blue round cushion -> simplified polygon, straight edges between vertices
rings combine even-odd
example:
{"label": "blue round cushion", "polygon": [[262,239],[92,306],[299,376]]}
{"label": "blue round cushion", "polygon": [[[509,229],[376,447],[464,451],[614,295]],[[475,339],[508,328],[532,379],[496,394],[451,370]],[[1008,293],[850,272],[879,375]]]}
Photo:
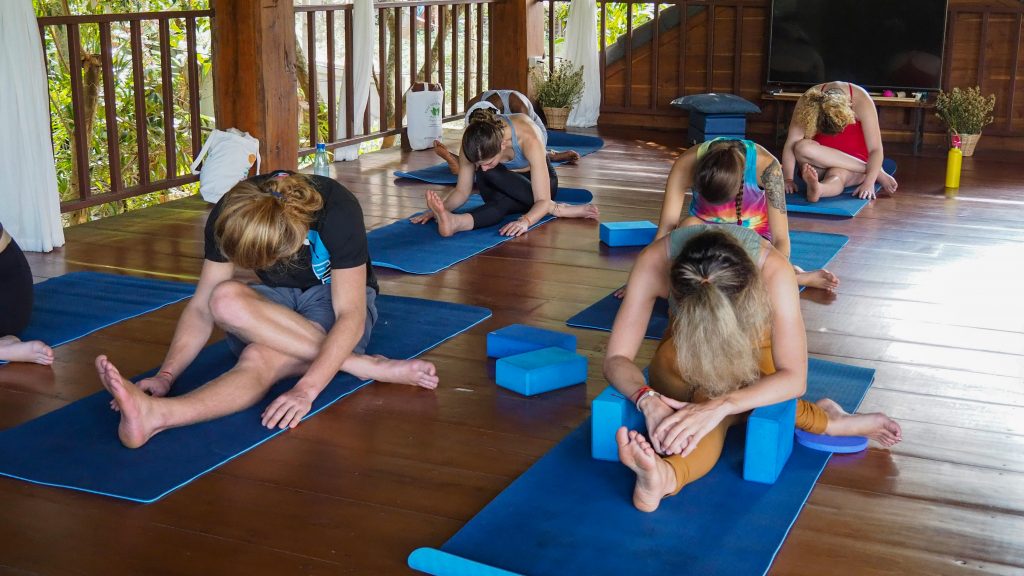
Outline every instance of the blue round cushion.
{"label": "blue round cushion", "polygon": [[760,108],[754,104],[737,95],[724,93],[707,93],[703,94],[696,94],[680,97],[672,101],[671,105],[689,111],[695,111],[705,114],[740,114],[761,113]]}

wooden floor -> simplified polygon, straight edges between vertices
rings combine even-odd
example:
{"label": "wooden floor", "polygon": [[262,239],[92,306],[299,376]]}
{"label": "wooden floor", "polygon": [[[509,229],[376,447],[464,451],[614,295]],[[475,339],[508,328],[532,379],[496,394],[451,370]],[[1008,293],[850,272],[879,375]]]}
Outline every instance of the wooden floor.
{"label": "wooden floor", "polygon": [[[485,333],[514,321],[562,329],[567,318],[623,283],[634,256],[600,249],[596,222],[557,221],[432,277],[379,271],[383,292],[487,306],[494,317],[424,356],[439,367],[443,383],[435,393],[386,383],[369,386],[309,421],[148,506],[0,478],[0,574],[405,574],[405,556],[418,546],[438,546],[588,415],[588,403],[606,384],[600,370],[607,334],[573,329],[591,362],[588,385],[526,399],[495,387],[484,352]],[[894,448],[832,459],[773,565],[774,574],[1023,574],[1024,564],[1024,195],[1020,181],[1022,157],[982,156],[966,160],[960,198],[947,201],[940,192],[945,159],[937,149],[921,157],[899,156],[899,196],[878,200],[851,221],[791,217],[792,229],[844,233],[852,239],[830,267],[843,281],[835,301],[805,291],[803,309],[812,356],[878,369],[863,409],[887,412],[902,423],[905,441]],[[65,249],[29,258],[38,279],[84,269],[194,280],[201,266],[201,232],[206,213],[202,201],[190,199],[68,229]],[[90,361],[106,352],[129,375],[159,364],[182,308],[181,304],[120,324],[58,349],[54,368],[20,365],[0,366],[0,428],[17,425],[100,389]],[[563,185],[589,188],[607,220],[655,219],[666,174],[681,144],[677,135],[652,132],[643,138],[605,131],[606,149],[558,172]],[[394,184],[392,169],[434,164],[432,154],[385,151],[336,167],[337,177],[359,195],[371,229],[422,209],[425,186]]]}

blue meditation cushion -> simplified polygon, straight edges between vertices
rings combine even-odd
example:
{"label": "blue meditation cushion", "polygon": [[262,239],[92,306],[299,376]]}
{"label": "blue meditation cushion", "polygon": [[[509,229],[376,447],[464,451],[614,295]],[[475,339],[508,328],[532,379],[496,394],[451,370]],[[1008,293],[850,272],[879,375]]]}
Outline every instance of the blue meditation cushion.
{"label": "blue meditation cushion", "polygon": [[584,356],[556,347],[550,347],[498,359],[496,366],[496,381],[498,385],[527,396],[533,395],[581,383],[587,379],[587,360]]}
{"label": "blue meditation cushion", "polygon": [[513,324],[491,332],[487,336],[487,357],[501,358],[549,347],[558,347],[572,352],[576,352],[576,336],[574,335],[520,324]]}
{"label": "blue meditation cushion", "polygon": [[733,94],[715,93],[707,93],[703,94],[696,94],[680,97],[672,101],[670,105],[689,111],[695,111],[707,114],[748,114],[761,112],[759,107],[743,98]]}
{"label": "blue meditation cushion", "polygon": [[748,418],[743,468],[743,478],[748,481],[770,484],[775,482],[792,453],[795,426],[796,406],[797,401],[795,399],[755,409]]}
{"label": "blue meditation cushion", "polygon": [[691,112],[690,117],[690,126],[706,133],[714,133],[712,132],[739,134],[745,134],[746,116],[741,114],[706,114],[698,112]]}
{"label": "blue meditation cushion", "polygon": [[815,434],[801,430],[796,430],[796,440],[802,445],[815,450],[837,453],[853,453],[860,452],[868,448],[869,442],[868,438],[857,436],[847,437],[831,436],[820,434]]}
{"label": "blue meditation cushion", "polygon": [[654,240],[658,227],[654,223],[647,221],[631,221],[629,222],[601,222],[600,227],[600,241],[611,247],[632,246],[645,246]]}
{"label": "blue meditation cushion", "polygon": [[591,440],[592,458],[600,460],[618,461],[618,449],[615,437],[617,431],[620,427],[624,426],[631,430],[636,430],[646,434],[646,424],[642,413],[636,410],[635,405],[620,393],[613,386],[608,386],[592,403],[591,430]]}

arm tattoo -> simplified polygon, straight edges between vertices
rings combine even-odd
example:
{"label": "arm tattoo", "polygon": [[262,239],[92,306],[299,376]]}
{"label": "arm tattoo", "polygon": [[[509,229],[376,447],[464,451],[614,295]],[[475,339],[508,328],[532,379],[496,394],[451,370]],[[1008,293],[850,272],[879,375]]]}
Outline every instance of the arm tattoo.
{"label": "arm tattoo", "polygon": [[777,160],[773,160],[762,174],[762,179],[767,197],[771,205],[783,213],[786,213],[785,190],[785,185],[780,164]]}

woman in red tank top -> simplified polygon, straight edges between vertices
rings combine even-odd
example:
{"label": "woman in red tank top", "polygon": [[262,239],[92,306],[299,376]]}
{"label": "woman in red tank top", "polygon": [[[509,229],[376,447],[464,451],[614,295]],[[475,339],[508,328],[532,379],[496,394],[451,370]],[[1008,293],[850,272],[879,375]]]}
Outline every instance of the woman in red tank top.
{"label": "woman in red tank top", "polygon": [[882,171],[883,151],[877,113],[873,101],[863,88],[844,82],[833,82],[813,87],[802,95],[795,108],[782,155],[782,166],[788,194],[796,191],[793,181],[797,166],[807,185],[807,197],[812,203],[820,198],[840,195],[845,187],[857,186],[854,195],[860,198],[874,199],[876,182],[889,194],[895,193],[897,186],[896,179]]}

